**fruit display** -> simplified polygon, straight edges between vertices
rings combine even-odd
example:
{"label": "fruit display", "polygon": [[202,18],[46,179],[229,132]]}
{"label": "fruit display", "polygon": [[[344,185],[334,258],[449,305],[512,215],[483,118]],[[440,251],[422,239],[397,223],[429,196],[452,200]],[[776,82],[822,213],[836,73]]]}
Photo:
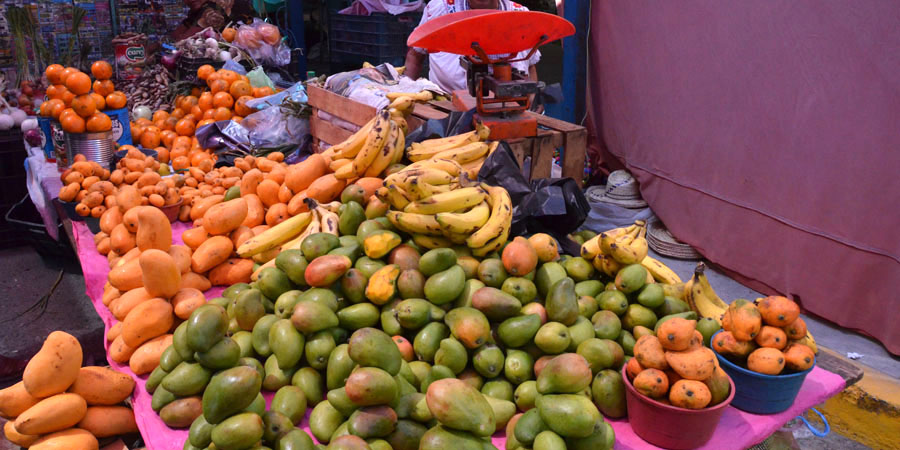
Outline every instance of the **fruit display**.
{"label": "fruit display", "polygon": [[59,175],[63,185],[59,192],[59,199],[64,202],[76,202],[75,212],[82,217],[90,216],[98,219],[111,207],[115,205],[115,195],[116,187],[114,183],[110,181],[110,171],[102,167],[94,161],[87,161],[83,154],[75,156],[72,166]]}
{"label": "fruit display", "polygon": [[70,133],[99,132],[112,130],[111,118],[101,111],[123,108],[127,100],[125,94],[116,90],[112,81],[112,66],[104,61],[95,61],[91,67],[91,72],[95,79],[92,83],[91,76],[71,67],[65,68],[58,64],[52,64],[45,69],[45,75],[51,84],[46,91],[47,101],[42,103],[39,110],[40,115],[58,120],[63,130]]}
{"label": "fruit display", "polygon": [[728,306],[723,315],[722,324],[723,331],[715,335],[712,341],[712,349],[732,362],[752,371],[766,375],[777,375],[806,371],[815,364],[815,350],[808,342],[808,333],[805,322],[799,317],[800,309],[796,302],[778,295],[757,299],[755,303],[742,299],[737,299]]}
{"label": "fruit display", "polygon": [[98,439],[138,432],[133,412],[124,402],[131,396],[135,383],[131,377],[106,367],[90,366],[82,367],[82,348],[76,337],[61,331],[54,331],[47,337],[38,353],[28,362],[20,382],[0,391],[0,416],[8,420],[3,429],[6,439],[18,446],[35,449],[98,449]]}

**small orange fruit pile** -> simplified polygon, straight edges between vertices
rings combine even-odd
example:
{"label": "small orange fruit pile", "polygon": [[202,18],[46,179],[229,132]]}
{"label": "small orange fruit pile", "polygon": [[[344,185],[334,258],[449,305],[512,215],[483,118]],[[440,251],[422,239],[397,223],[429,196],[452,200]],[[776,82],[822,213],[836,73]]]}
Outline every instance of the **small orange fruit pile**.
{"label": "small orange fruit pile", "polygon": [[92,64],[91,71],[96,80],[92,84],[90,76],[73,67],[65,68],[57,63],[46,67],[45,74],[51,85],[46,92],[48,100],[42,104],[39,112],[41,116],[57,119],[64,131],[71,133],[102,132],[112,130],[111,118],[101,111],[108,109],[118,109],[124,107],[127,99],[124,93],[116,91],[111,80],[112,66],[105,61],[97,61]]}

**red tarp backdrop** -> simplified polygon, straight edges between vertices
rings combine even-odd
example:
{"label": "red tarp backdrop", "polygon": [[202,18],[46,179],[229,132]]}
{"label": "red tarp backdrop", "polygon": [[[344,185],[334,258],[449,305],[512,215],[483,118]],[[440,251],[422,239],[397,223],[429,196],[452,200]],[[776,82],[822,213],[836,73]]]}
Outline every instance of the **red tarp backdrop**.
{"label": "red tarp backdrop", "polygon": [[697,248],[712,261],[753,281],[754,287],[795,297],[807,311],[879,339],[893,354],[900,354],[900,99],[900,3],[887,0],[824,2],[816,0],[642,2],[625,0],[592,1],[590,47],[591,128],[600,131],[605,149],[624,162],[640,181],[643,196],[675,235]]}

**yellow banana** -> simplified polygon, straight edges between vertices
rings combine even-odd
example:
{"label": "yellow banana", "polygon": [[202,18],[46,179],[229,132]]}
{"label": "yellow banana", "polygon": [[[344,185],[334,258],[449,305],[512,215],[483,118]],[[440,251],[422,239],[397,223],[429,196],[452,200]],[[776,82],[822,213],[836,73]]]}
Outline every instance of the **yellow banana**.
{"label": "yellow banana", "polygon": [[363,146],[355,157],[353,163],[353,171],[357,174],[363,174],[372,163],[385,144],[390,131],[390,118],[388,110],[383,110],[378,113],[372,126],[371,132],[369,133]]}
{"label": "yellow banana", "polygon": [[424,141],[421,143],[413,143],[411,148],[407,149],[407,157],[414,162],[430,159],[442,152],[464,146],[479,141],[479,138],[476,132],[470,132],[453,138],[461,137],[461,139],[455,140],[442,144],[433,143],[429,141]]}
{"label": "yellow banana", "polygon": [[641,262],[646,255],[647,251],[647,244],[645,236],[646,228],[641,226],[636,237],[631,234],[618,237],[610,246],[610,255],[618,262],[624,265],[635,264]]}
{"label": "yellow banana", "polygon": [[445,229],[442,234],[448,239],[455,245],[465,245],[468,236],[463,234],[448,232]]}
{"label": "yellow banana", "polygon": [[818,353],[818,349],[817,344],[811,333],[808,330],[806,336],[795,342],[801,344],[806,345],[816,354]]}
{"label": "yellow banana", "polygon": [[679,282],[674,284],[660,283],[660,285],[663,289],[665,296],[675,298],[681,300],[685,300],[685,288],[684,290],[685,282]]}
{"label": "yellow banana", "polygon": [[420,167],[412,170],[405,169],[399,172],[392,174],[385,178],[385,182],[397,184],[407,190],[410,188],[409,184],[413,178],[419,178],[420,180],[432,185],[447,185],[454,181],[453,176],[441,170],[425,167]]}
{"label": "yellow banana", "polygon": [[459,210],[479,204],[485,199],[485,191],[478,187],[468,187],[434,195],[426,199],[411,203],[404,208],[404,212],[409,212],[423,214],[434,214],[442,212],[450,212]]}
{"label": "yellow banana", "polygon": [[390,203],[395,209],[402,210],[410,204],[410,199],[408,194],[400,187],[394,184],[390,184],[387,188],[386,198],[388,203]]}
{"label": "yellow banana", "polygon": [[325,208],[317,207],[316,212],[320,219],[320,228],[321,232],[329,233],[339,237],[339,216],[335,213]]}
{"label": "yellow banana", "polygon": [[394,153],[401,135],[400,130],[395,121],[390,121],[389,128],[390,128],[388,140],[365,171],[365,177],[377,177],[390,165],[394,157]]}
{"label": "yellow banana", "polygon": [[508,238],[509,232],[509,228],[508,226],[503,229],[500,235],[488,241],[488,243],[481,247],[472,249],[473,255],[479,257],[483,257],[492,252],[500,249],[506,242]]}
{"label": "yellow banana", "polygon": [[481,168],[485,162],[485,158],[481,157],[473,161],[466,163],[462,165],[466,175],[470,180],[476,180]]}
{"label": "yellow banana", "polygon": [[489,148],[489,144],[482,142],[474,142],[461,147],[456,148],[449,150],[443,151],[433,156],[434,159],[449,159],[454,160],[461,164],[464,164],[478,159],[486,155]]}
{"label": "yellow banana", "polygon": [[419,234],[435,236],[442,236],[441,228],[433,215],[418,214],[395,211],[388,211],[387,216],[391,223],[399,229],[410,234]]}
{"label": "yellow banana", "polygon": [[447,159],[429,159],[427,160],[422,160],[411,164],[403,169],[402,172],[418,169],[432,169],[445,172],[452,177],[458,177],[461,169],[462,171],[462,167],[458,162]]}
{"label": "yellow banana", "polygon": [[358,153],[365,143],[371,130],[374,120],[374,118],[364,125],[346,140],[340,143],[335,145],[330,148],[336,157],[347,159],[348,158],[354,158]]}
{"label": "yellow banana", "polygon": [[601,235],[597,234],[592,238],[585,242],[581,247],[580,254],[584,259],[591,260],[601,253],[600,245],[600,241]]}
{"label": "yellow banana", "polygon": [[601,252],[607,255],[611,254],[611,245],[617,238],[637,231],[637,225],[632,225],[628,227],[621,227],[605,231],[600,233],[601,239],[600,244]]}
{"label": "yellow banana", "polygon": [[326,203],[317,203],[316,207],[325,209],[333,213],[339,213],[340,207],[343,205],[338,201],[333,201]]}
{"label": "yellow banana", "polygon": [[358,177],[358,175],[354,168],[353,162],[354,160],[350,159],[346,159],[342,161],[347,161],[350,163],[340,165],[335,171],[334,174],[337,179],[349,179]]}
{"label": "yellow banana", "polygon": [[685,285],[686,299],[690,307],[702,318],[708,317],[712,318],[721,324],[723,315],[729,306],[717,295],[710,285],[704,273],[705,265],[701,261],[695,269],[694,274],[690,281]]}
{"label": "yellow banana", "polygon": [[508,193],[504,188],[492,186],[482,183],[481,187],[489,193],[489,203],[492,209],[490,218],[486,222],[479,230],[471,234],[467,242],[468,246],[472,248],[484,247],[492,239],[508,232],[511,223],[513,207]]}
{"label": "yellow banana", "polygon": [[[393,101],[400,98],[405,97],[409,97],[416,101],[421,102],[427,102],[433,100],[433,95],[430,91],[424,90],[416,93],[408,92],[390,92],[385,95],[387,99]],[[399,71],[400,68],[395,68]]]}
{"label": "yellow banana", "polygon": [[449,192],[452,190],[452,184],[435,186],[424,181],[419,177],[414,177],[409,180],[407,192],[411,195],[412,199],[418,201],[427,199],[437,194]]}
{"label": "yellow banana", "polygon": [[396,98],[390,103],[389,108],[404,112],[410,109],[415,101],[413,97],[408,95],[404,95]]}
{"label": "yellow banana", "polygon": [[412,234],[412,238],[415,244],[428,249],[445,248],[449,248],[453,246],[453,244],[449,239],[442,237],[417,234]]}
{"label": "yellow banana", "polygon": [[437,222],[443,230],[459,234],[470,234],[477,230],[485,224],[489,218],[491,210],[486,202],[482,202],[464,213],[438,213],[435,218]]}
{"label": "yellow banana", "polygon": [[661,283],[670,284],[675,284],[682,283],[682,281],[678,275],[671,269],[660,261],[647,255],[641,262],[641,265],[652,275],[654,279]]}
{"label": "yellow banana", "polygon": [[304,230],[311,221],[311,217],[310,213],[304,212],[288,219],[251,238],[242,244],[238,249],[237,254],[243,258],[247,258],[253,255],[264,252],[278,246],[283,243],[288,241]]}
{"label": "yellow banana", "polygon": [[477,129],[472,131],[447,137],[430,139],[417,143],[412,143],[411,146],[412,150],[431,147],[438,147],[448,145],[460,145],[465,143],[474,142],[469,139],[475,138],[477,141],[478,139]]}
{"label": "yellow banana", "polygon": [[[595,262],[599,260],[599,265],[598,269],[605,274],[610,277],[615,277],[618,272],[622,267],[619,263],[615,261],[612,257],[604,254],[600,254],[595,258]],[[594,265],[597,267],[597,264]]]}

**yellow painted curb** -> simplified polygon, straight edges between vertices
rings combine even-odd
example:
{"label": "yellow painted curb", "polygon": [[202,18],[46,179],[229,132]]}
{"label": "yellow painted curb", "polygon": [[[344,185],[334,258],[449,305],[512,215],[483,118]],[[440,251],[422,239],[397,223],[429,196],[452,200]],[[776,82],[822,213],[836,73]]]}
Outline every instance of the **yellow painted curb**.
{"label": "yellow painted curb", "polygon": [[[874,449],[900,448],[900,385],[900,381],[876,370],[860,364],[855,364],[865,372],[861,380],[817,407],[825,415],[833,431]],[[806,417],[814,423],[819,422],[818,417],[809,411]],[[820,350],[842,359],[847,359],[830,350],[819,347]]]}

